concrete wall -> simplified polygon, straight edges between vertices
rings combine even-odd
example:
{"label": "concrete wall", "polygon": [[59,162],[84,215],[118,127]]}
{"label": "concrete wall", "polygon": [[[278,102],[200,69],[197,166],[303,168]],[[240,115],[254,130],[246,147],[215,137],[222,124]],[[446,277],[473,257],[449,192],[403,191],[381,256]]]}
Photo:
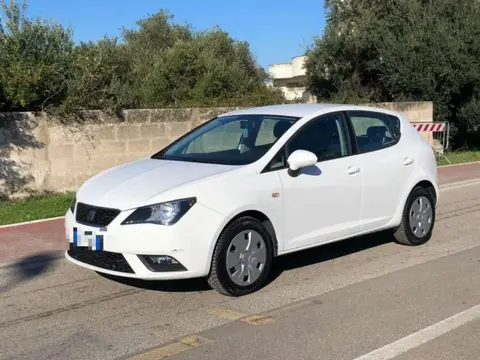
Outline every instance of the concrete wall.
{"label": "concrete wall", "polygon": [[[153,154],[192,128],[217,115],[235,108],[214,108],[212,109],[179,109],[129,110],[124,112],[122,119],[99,112],[90,112],[83,124],[65,125],[55,118],[49,118],[44,114],[22,113],[8,113],[0,114],[0,197],[22,196],[30,192],[75,190],[88,178],[108,168]],[[380,105],[402,111],[412,121],[432,121],[432,103],[413,103],[411,104],[382,104]]]}
{"label": "concrete wall", "polygon": [[366,106],[370,106],[382,108],[400,112],[411,122],[433,122],[433,102],[400,102],[398,103],[386,103],[364,104],[360,105]]}

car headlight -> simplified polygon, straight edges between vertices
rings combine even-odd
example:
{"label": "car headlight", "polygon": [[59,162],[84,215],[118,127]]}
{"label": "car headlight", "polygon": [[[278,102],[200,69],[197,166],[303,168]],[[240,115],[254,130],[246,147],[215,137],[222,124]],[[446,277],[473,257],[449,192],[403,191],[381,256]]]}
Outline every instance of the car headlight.
{"label": "car headlight", "polygon": [[70,205],[70,209],[72,212],[73,213],[74,213],[76,202],[76,194],[75,194],[72,200]]}
{"label": "car headlight", "polygon": [[188,198],[151,205],[138,208],[122,222],[122,225],[133,224],[150,223],[162,225],[174,225],[196,202],[196,198]]}

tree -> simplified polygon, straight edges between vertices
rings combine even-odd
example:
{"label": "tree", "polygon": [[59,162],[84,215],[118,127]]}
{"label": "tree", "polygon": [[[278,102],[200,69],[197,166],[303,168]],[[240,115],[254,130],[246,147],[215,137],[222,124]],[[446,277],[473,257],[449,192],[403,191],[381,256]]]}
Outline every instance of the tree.
{"label": "tree", "polygon": [[61,102],[66,92],[66,79],[71,70],[70,66],[73,49],[72,33],[69,29],[65,29],[57,24],[38,20],[31,20],[25,17],[26,2],[19,4],[13,0],[8,3],[4,0],[0,0],[0,9],[4,15],[0,17],[0,85],[3,96],[2,107],[8,109],[23,109],[42,108],[47,105]]}
{"label": "tree", "polygon": [[119,45],[117,39],[107,37],[96,42],[81,43],[75,47],[72,55],[71,72],[67,81],[68,92],[65,98],[57,107],[64,113],[70,113],[83,110],[108,110],[116,112],[122,109],[134,106],[134,96],[132,92],[132,64],[124,45]]}
{"label": "tree", "polygon": [[138,29],[124,29],[119,39],[106,37],[100,40],[74,44],[72,30],[55,23],[25,17],[26,2],[0,0],[0,111],[17,110],[46,110],[66,115],[83,110],[96,109],[115,111],[127,108],[201,106],[243,106],[286,102],[281,92],[268,88],[264,82],[266,74],[257,64],[246,42],[236,41],[220,28],[197,32],[189,25],[174,24],[172,14],[162,10],[137,22]]}
{"label": "tree", "polygon": [[205,31],[195,31],[188,25],[172,24],[173,15],[163,10],[137,22],[138,30],[123,30],[125,46],[132,60],[135,86],[134,93],[138,96],[137,101],[144,107],[185,106],[250,105],[284,102],[284,97],[280,92],[267,88],[264,82],[266,75],[258,66],[246,42],[235,41],[225,32],[218,28]]}
{"label": "tree", "polygon": [[364,0],[350,1],[331,0],[326,2],[328,19],[324,35],[316,40],[309,51],[306,65],[310,90],[322,101],[361,102],[406,101],[430,100],[434,102],[434,119],[452,121],[459,136],[480,126],[480,41],[480,3],[475,0],[462,0],[455,2],[447,0],[416,0],[368,1]]}

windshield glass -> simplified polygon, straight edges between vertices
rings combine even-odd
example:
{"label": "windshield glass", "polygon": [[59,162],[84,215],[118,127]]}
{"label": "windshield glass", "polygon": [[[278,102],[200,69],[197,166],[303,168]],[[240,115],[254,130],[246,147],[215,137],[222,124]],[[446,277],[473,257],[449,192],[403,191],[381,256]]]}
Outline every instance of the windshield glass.
{"label": "windshield glass", "polygon": [[216,118],[199,127],[162,151],[151,157],[157,159],[196,162],[231,165],[245,165],[256,161],[262,157],[271,147],[299,118],[295,117],[265,115],[230,115]]}

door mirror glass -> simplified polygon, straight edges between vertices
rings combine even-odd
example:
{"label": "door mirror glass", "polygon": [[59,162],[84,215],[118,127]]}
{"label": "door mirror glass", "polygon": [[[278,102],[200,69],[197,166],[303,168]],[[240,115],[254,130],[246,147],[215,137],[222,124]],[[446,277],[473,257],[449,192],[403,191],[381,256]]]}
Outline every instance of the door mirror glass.
{"label": "door mirror glass", "polygon": [[307,167],[315,165],[318,161],[317,156],[313,153],[309,151],[303,150],[296,150],[288,157],[287,161],[289,168],[289,174],[293,176],[298,176],[301,169]]}

